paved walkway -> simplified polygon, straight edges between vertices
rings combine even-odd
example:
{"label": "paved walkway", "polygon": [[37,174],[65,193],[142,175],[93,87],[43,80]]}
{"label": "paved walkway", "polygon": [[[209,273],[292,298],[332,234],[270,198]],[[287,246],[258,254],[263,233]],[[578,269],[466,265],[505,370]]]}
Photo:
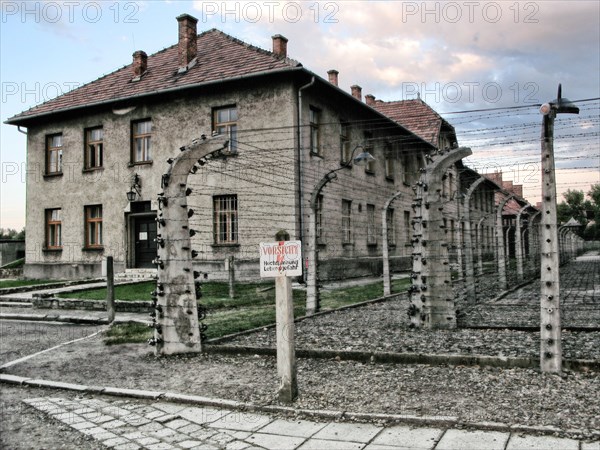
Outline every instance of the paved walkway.
{"label": "paved walkway", "polygon": [[459,450],[475,449],[480,450],[554,449],[561,450],[600,450],[600,442],[587,443],[572,439],[509,432],[418,427],[399,425],[386,427],[360,423],[341,423],[326,421],[286,420],[273,418],[265,414],[252,413],[205,407],[191,407],[184,404],[153,402],[98,399],[69,399],[61,397],[43,397],[24,400],[30,406],[114,449],[224,449],[231,450],[254,449],[342,449],[371,450],[414,449]]}

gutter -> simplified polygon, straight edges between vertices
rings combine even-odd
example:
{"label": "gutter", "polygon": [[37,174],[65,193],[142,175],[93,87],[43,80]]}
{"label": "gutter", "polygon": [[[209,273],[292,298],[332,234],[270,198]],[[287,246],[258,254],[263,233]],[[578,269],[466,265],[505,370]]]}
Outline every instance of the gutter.
{"label": "gutter", "polygon": [[[304,243],[304,223],[303,219],[304,211],[303,188],[303,153],[302,135],[303,137],[302,128],[302,91],[314,85],[316,79],[313,74],[311,81],[298,89],[298,99],[297,106],[298,104],[297,119],[297,138],[298,146],[297,150],[298,184],[298,197],[300,209],[299,220],[299,240]],[[304,268],[304,263],[303,266],[303,280],[306,281],[307,276],[307,272]]]}

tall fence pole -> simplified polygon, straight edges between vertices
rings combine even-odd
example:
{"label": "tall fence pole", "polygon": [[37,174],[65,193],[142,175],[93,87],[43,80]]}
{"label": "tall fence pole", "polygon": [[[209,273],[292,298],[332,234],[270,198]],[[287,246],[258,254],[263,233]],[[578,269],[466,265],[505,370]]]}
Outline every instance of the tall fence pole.
{"label": "tall fence pole", "polygon": [[114,322],[115,318],[115,302],[114,279],[114,269],[113,256],[108,256],[106,259],[107,288],[106,307],[107,308],[108,322],[110,324]]}
{"label": "tall fence pole", "polygon": [[554,110],[543,117],[542,141],[542,194],[543,202],[541,252],[541,297],[540,302],[541,334],[540,365],[542,372],[557,373],[562,372],[562,354],[561,335],[559,265],[559,239],[557,225],[556,186],[553,144]]}

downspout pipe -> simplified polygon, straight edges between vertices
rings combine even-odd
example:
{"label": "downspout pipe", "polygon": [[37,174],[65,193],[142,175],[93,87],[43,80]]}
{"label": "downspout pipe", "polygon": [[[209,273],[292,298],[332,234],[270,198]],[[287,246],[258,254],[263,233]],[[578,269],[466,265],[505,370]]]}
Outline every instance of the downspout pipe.
{"label": "downspout pipe", "polygon": [[[297,129],[297,140],[298,144],[297,153],[298,187],[298,199],[300,207],[299,222],[299,238],[302,243],[304,254],[306,254],[305,248],[304,231],[304,223],[303,219],[304,213],[303,186],[303,133],[302,118],[303,104],[302,91],[313,86],[316,80],[315,76],[312,76],[311,81],[298,89],[298,94]],[[307,273],[306,268],[303,263],[303,279],[305,283],[307,279]]]}

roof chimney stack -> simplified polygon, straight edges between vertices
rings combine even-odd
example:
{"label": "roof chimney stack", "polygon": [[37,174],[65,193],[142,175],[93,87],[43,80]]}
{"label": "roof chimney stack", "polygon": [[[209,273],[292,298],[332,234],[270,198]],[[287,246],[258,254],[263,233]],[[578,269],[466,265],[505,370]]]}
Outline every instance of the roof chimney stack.
{"label": "roof chimney stack", "polygon": [[328,74],[328,78],[329,82],[335,86],[338,86],[338,76],[339,72],[337,70],[333,69],[327,72]]}
{"label": "roof chimney stack", "polygon": [[133,72],[134,76],[133,80],[138,81],[147,70],[147,54],[143,51],[137,51],[133,53]]}
{"label": "roof chimney stack", "polygon": [[371,94],[367,94],[365,97],[365,101],[368,106],[374,107],[376,103],[375,98],[375,96]]}
{"label": "roof chimney stack", "polygon": [[178,37],[179,71],[181,73],[186,71],[195,64],[195,59],[197,56],[197,23],[198,19],[187,14],[182,14],[176,18],[179,25]]}
{"label": "roof chimney stack", "polygon": [[273,53],[277,56],[281,58],[287,58],[287,45],[288,39],[283,36],[279,34],[275,34],[277,35],[272,36],[272,43]]}
{"label": "roof chimney stack", "polygon": [[358,85],[353,85],[351,86],[351,90],[352,96],[353,96],[360,101],[362,101],[362,88]]}

